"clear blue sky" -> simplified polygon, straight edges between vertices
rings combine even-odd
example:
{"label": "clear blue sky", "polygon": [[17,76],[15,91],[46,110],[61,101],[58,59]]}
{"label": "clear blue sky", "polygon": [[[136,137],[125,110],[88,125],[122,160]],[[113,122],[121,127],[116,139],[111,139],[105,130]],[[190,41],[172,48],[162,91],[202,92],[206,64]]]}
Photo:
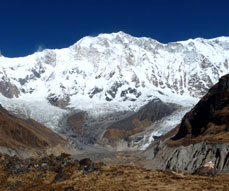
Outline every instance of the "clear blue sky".
{"label": "clear blue sky", "polygon": [[122,31],[138,37],[144,36],[152,38],[164,43],[198,37],[209,38],[220,36],[229,36],[229,0],[0,0],[0,49],[5,56],[12,57],[22,56],[30,54],[36,51],[39,47],[46,48],[62,48],[70,46],[81,38],[87,35],[95,36],[100,33],[108,33]]}

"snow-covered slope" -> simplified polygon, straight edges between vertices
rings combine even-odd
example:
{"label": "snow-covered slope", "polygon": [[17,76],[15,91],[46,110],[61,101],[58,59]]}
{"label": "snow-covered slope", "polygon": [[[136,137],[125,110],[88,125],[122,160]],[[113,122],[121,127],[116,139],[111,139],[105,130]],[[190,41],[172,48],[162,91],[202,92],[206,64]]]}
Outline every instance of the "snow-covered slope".
{"label": "snow-covered slope", "polygon": [[[37,120],[46,124],[44,118],[51,110],[57,117],[47,126],[54,128],[59,125],[53,122],[58,120],[69,110],[83,110],[88,112],[93,115],[102,115],[115,111],[136,110],[149,101],[156,97],[160,98],[163,102],[171,102],[187,106],[194,104],[221,76],[229,72],[229,37],[221,37],[208,40],[199,38],[185,41],[163,44],[150,38],[136,38],[122,32],[108,34],[101,34],[96,37],[87,37],[83,38],[73,45],[68,48],[51,50],[47,49],[33,54],[26,57],[12,58],[0,57],[0,91],[2,94],[0,101],[6,108],[15,107],[15,103],[23,103],[26,108],[34,111],[32,115]],[[52,104],[60,108],[53,109]],[[39,108],[43,106],[42,113]],[[10,98],[7,102],[5,97]]]}

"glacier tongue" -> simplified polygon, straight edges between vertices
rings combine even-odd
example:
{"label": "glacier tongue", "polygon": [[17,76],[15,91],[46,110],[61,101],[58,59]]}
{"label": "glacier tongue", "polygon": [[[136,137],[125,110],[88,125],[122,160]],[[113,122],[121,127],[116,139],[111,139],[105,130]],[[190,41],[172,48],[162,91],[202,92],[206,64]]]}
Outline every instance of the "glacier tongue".
{"label": "glacier tongue", "polygon": [[96,37],[84,37],[76,43],[68,48],[58,49],[53,50],[49,49],[44,50],[25,57],[15,58],[0,57],[0,92],[2,95],[0,99],[1,104],[5,107],[27,117],[31,117],[53,129],[58,129],[60,120],[66,115],[72,112],[79,111],[86,111],[94,118],[115,112],[132,111],[136,111],[142,106],[155,98],[159,98],[164,102],[176,103],[185,107],[189,107],[196,103],[221,76],[229,72],[229,37],[222,37],[211,39],[190,39],[186,41],[175,42],[164,44],[150,38],[137,38],[122,32],[107,34],[101,34]]}
{"label": "glacier tongue", "polygon": [[38,99],[38,100],[33,99],[33,100],[20,99],[16,98],[10,99],[0,96],[0,102],[2,106],[8,110],[12,114],[24,119],[28,119],[31,118],[52,129],[56,132],[58,130],[59,122],[60,119],[67,115],[68,112],[65,110],[51,105],[46,101],[48,100],[42,100]]}
{"label": "glacier tongue", "polygon": [[[144,150],[154,141],[154,137],[159,137],[165,134],[174,128],[179,124],[185,113],[186,113],[191,110],[192,107],[182,107],[178,109],[170,115],[162,119],[157,121],[150,126],[148,127],[147,131],[145,131],[141,133],[135,135],[130,138],[131,139],[130,143],[131,147],[135,147],[140,150]],[[140,140],[141,141],[136,141],[136,140]]]}

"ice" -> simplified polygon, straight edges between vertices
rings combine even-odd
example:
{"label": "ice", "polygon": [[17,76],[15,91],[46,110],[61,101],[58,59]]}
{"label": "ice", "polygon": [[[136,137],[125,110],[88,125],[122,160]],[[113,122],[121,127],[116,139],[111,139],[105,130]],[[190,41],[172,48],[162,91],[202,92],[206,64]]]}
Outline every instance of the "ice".
{"label": "ice", "polygon": [[[154,136],[160,136],[165,134],[177,126],[181,121],[181,120],[186,113],[186,112],[190,111],[192,107],[184,107],[186,108],[181,108],[176,111],[171,115],[160,120],[153,124],[149,129],[147,133],[146,132],[142,141],[141,147],[140,145],[139,150],[144,150],[151,144],[154,139]],[[154,130],[150,130],[151,127]]]}
{"label": "ice", "polygon": [[[20,93],[18,98],[8,99],[1,96],[0,103],[7,108],[15,108],[23,110],[25,114],[41,122],[49,127],[54,129],[58,128],[58,122],[67,112],[81,110],[95,116],[120,111],[137,110],[154,98],[159,98],[164,102],[174,103],[186,107],[192,107],[222,75],[229,73],[229,37],[222,37],[211,39],[202,39],[200,38],[183,41],[164,44],[150,38],[137,38],[122,32],[108,34],[101,34],[96,37],[87,37],[83,38],[70,47],[61,49],[46,49],[25,57],[14,58],[0,57],[0,78],[5,82],[9,83],[17,88]],[[51,95],[59,99],[69,97],[70,101],[68,107],[64,109],[52,106],[47,100]],[[90,94],[96,86],[100,91],[91,96]],[[132,91],[134,90],[141,95],[137,97]],[[112,91],[114,95],[107,93]],[[124,98],[123,92],[127,92]],[[112,101],[106,101],[107,97]],[[156,134],[161,133],[158,129]]]}
{"label": "ice", "polygon": [[24,118],[24,119],[28,119],[31,118],[52,129],[55,131],[57,131],[59,127],[59,119],[60,119],[68,113],[67,111],[51,105],[46,101],[48,100],[43,100],[37,99],[39,100],[33,99],[31,100],[27,99],[23,99],[17,98],[9,99],[2,96],[0,96],[0,102],[3,107],[10,111],[14,114]]}

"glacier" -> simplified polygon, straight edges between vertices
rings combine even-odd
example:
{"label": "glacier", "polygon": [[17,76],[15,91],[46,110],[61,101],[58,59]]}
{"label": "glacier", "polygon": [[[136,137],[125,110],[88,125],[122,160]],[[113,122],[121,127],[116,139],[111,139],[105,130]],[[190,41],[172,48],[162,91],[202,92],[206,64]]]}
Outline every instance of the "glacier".
{"label": "glacier", "polygon": [[[115,112],[136,111],[151,100],[158,98],[167,103],[174,103],[182,106],[185,108],[191,108],[221,76],[229,72],[229,37],[220,37],[212,39],[205,39],[199,38],[165,44],[159,42],[153,39],[144,37],[138,38],[122,32],[107,34],[101,34],[95,37],[86,36],[68,48],[58,49],[46,49],[25,57],[14,58],[0,57],[0,103],[9,110],[26,118],[33,118],[56,131],[60,128],[59,123],[63,117],[72,112],[79,111],[84,111],[94,118],[114,113]],[[178,113],[179,119],[183,116]],[[176,124],[179,120],[175,117]],[[152,138],[153,135],[145,135]],[[174,126],[174,122],[170,123]]]}

